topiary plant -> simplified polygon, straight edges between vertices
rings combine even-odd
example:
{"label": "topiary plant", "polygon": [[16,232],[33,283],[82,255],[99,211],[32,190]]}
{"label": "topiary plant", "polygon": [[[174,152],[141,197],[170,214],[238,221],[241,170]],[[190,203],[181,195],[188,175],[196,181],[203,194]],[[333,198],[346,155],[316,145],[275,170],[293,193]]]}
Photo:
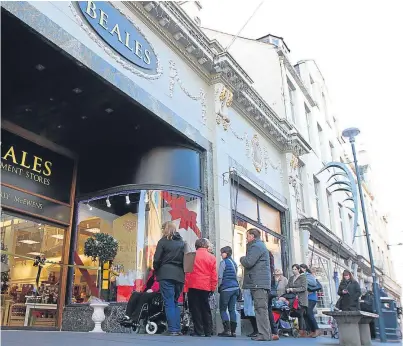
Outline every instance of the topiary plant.
{"label": "topiary plant", "polygon": [[118,249],[118,242],[115,238],[108,234],[104,233],[98,233],[93,236],[87,239],[84,245],[84,256],[91,257],[94,261],[98,259],[103,262],[110,260],[112,260],[116,257]]}

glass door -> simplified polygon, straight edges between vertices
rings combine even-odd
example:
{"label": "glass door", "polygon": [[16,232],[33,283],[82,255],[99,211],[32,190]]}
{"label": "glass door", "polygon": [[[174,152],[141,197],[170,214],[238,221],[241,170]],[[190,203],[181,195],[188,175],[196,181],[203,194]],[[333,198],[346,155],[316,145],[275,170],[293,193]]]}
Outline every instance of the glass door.
{"label": "glass door", "polygon": [[61,274],[61,267],[56,264],[46,263],[42,266],[36,265],[35,260],[41,259],[57,263],[61,262],[64,245],[65,229],[39,221],[12,215],[2,211],[0,224],[1,234],[1,319],[1,326],[18,327],[56,327],[57,323],[59,295]]}

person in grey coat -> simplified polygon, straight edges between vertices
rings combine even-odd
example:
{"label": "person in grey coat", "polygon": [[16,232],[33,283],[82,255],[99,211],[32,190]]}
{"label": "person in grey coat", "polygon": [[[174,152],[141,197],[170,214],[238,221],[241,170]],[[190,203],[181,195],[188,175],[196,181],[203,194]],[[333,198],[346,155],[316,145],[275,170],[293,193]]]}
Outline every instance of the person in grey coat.
{"label": "person in grey coat", "polygon": [[272,335],[268,312],[268,302],[271,285],[271,278],[269,252],[265,245],[260,239],[260,231],[254,228],[247,231],[247,247],[246,256],[240,258],[240,262],[244,268],[244,272],[243,289],[250,289],[253,298],[258,331],[259,333],[256,337],[252,337],[252,340],[257,341],[272,341]]}

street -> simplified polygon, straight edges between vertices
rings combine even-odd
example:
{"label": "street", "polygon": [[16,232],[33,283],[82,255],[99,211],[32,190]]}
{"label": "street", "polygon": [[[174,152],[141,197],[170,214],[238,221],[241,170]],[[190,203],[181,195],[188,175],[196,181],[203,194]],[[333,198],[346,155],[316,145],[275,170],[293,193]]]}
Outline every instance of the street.
{"label": "street", "polygon": [[[208,342],[209,346],[220,346],[224,344],[231,345],[243,345],[248,344],[252,345],[256,343],[245,337],[233,338],[224,338],[212,337],[211,339],[201,338],[193,338],[188,336],[180,337],[171,337],[115,333],[96,334],[92,333],[56,332],[20,331],[2,331],[1,336],[1,346],[18,346],[26,344],[31,346],[121,346],[131,344],[138,346],[163,346],[167,344],[176,344],[197,346],[204,345]],[[316,339],[306,338],[301,339],[287,338],[283,338],[275,343],[280,346],[293,345],[309,346],[314,345],[338,345],[338,340],[333,339],[326,337],[320,337]],[[373,341],[373,345],[381,345],[378,343]]]}

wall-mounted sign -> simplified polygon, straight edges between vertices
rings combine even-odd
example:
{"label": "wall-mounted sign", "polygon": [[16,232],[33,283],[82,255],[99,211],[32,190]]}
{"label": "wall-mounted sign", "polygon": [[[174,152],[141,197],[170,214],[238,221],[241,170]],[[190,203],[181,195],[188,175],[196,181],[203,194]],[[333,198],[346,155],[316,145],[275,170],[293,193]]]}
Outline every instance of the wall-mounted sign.
{"label": "wall-mounted sign", "polygon": [[[73,160],[36,144],[14,134],[1,128],[1,184],[11,187],[15,187],[20,190],[28,193],[32,193],[68,204],[70,204],[70,198],[74,166]],[[2,199],[6,206],[8,199]]]}
{"label": "wall-mounted sign", "polygon": [[105,42],[115,51],[124,58],[138,67],[144,72],[150,74],[158,74],[158,59],[151,44],[135,25],[133,22],[126,17],[110,3],[105,1],[78,1],[78,7],[88,23]]}

